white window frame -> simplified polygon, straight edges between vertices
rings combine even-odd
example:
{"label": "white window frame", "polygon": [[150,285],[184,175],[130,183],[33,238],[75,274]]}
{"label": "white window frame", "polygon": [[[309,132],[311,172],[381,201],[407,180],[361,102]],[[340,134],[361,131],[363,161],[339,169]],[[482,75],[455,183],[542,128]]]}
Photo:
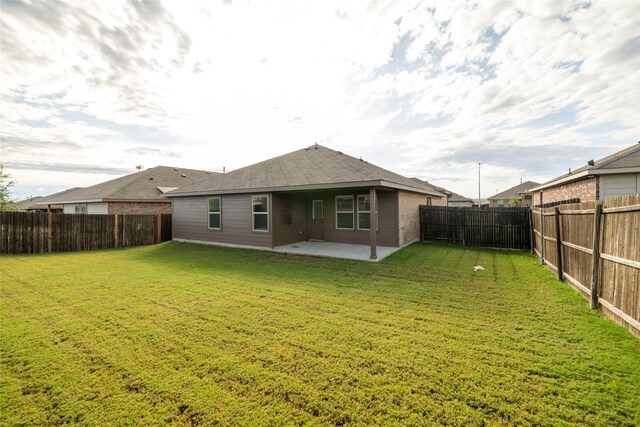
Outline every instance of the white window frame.
{"label": "white window frame", "polygon": [[[222,203],[221,198],[220,196],[217,196],[213,197],[209,197],[207,200],[207,205],[208,210],[207,221],[208,229],[213,230],[222,230]],[[210,224],[210,215],[212,214],[216,214],[216,212],[219,216],[219,227],[211,227]],[[210,200],[212,200],[213,199],[218,199],[219,211],[217,212],[210,211]]]}
{"label": "white window frame", "polygon": [[356,201],[357,203],[357,226],[358,230],[366,230],[370,231],[370,227],[368,228],[364,228],[360,226],[360,213],[364,214],[365,213],[369,214],[370,219],[369,220],[369,224],[371,221],[371,199],[369,202],[369,210],[367,211],[361,211],[360,208],[360,203],[359,201],[361,198],[366,199],[368,196],[370,199],[370,195],[357,195]]}
{"label": "white window frame", "polygon": [[[368,228],[362,228],[360,225],[360,213],[367,213],[371,216],[371,210],[367,211],[360,211],[360,207],[359,200],[362,196],[363,199],[371,196],[368,194],[357,195],[356,201],[357,203],[357,229],[362,230],[371,231],[370,227]],[[380,230],[379,229],[379,218],[377,206],[377,197],[376,197],[374,209],[376,214],[376,231]],[[370,209],[371,207],[371,200],[370,202]],[[371,223],[371,218],[370,221]]]}
{"label": "white window frame", "polygon": [[[270,230],[270,199],[269,194],[260,194],[256,195],[251,195],[251,226],[253,232],[262,233],[268,233]],[[267,212],[254,212],[254,206],[253,202],[255,197],[266,197],[266,206]],[[267,219],[267,230],[255,229],[255,215],[266,215]]]}
{"label": "white window frame", "polygon": [[[335,228],[338,230],[353,230],[356,222],[355,214],[356,216],[356,209],[354,197],[353,195],[336,195],[335,198]],[[352,226],[349,228],[343,228],[338,226],[338,213],[351,213],[352,217]],[[338,211],[338,198],[344,198],[342,199],[350,198],[352,202],[353,207],[351,211]]]}

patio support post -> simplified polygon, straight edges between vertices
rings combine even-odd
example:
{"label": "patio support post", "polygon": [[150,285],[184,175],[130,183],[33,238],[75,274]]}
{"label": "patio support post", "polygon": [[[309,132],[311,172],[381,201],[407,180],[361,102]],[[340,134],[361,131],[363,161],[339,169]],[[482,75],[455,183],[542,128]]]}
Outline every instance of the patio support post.
{"label": "patio support post", "polygon": [[377,216],[376,205],[377,207],[376,198],[376,192],[375,188],[371,188],[370,191],[370,248],[371,250],[370,259],[377,259],[377,244],[376,240],[377,236]]}

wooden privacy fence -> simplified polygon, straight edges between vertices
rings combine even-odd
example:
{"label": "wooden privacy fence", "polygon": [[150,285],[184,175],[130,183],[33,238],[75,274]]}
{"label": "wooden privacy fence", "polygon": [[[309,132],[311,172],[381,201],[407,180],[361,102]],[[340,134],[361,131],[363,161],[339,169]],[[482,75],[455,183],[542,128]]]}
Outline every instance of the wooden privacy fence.
{"label": "wooden privacy fence", "polygon": [[530,212],[529,208],[472,208],[429,206],[420,206],[421,240],[443,240],[465,245],[519,249],[531,249],[531,240]]}
{"label": "wooden privacy fence", "polygon": [[34,212],[0,212],[0,254],[15,254],[78,251],[146,245],[171,240],[171,214],[155,215],[124,215],[120,214],[104,215],[47,213]]}
{"label": "wooden privacy fence", "polygon": [[557,273],[559,280],[565,280],[590,302],[592,308],[600,307],[603,313],[617,322],[624,325],[636,335],[640,337],[640,194],[636,194],[602,201],[570,204],[549,208],[533,208],[532,213],[535,237],[532,251],[536,253],[543,264],[547,265]]}

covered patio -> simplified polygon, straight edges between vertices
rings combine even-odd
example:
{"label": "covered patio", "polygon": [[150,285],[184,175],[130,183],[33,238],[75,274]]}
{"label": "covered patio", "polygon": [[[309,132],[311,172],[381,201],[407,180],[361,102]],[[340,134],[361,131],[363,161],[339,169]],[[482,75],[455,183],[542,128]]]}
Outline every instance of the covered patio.
{"label": "covered patio", "polygon": [[371,249],[370,245],[340,243],[329,242],[301,241],[295,243],[278,246],[273,248],[272,251],[281,253],[302,255],[348,259],[375,262],[382,260],[402,248],[400,247],[377,246],[377,256],[374,260],[371,256]]}

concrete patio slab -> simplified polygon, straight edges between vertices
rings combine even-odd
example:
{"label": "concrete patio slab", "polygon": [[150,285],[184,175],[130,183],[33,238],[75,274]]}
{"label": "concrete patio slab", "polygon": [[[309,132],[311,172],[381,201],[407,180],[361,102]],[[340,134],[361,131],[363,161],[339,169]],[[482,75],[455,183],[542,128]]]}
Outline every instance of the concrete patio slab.
{"label": "concrete patio slab", "polygon": [[370,245],[345,244],[343,243],[323,242],[300,241],[301,242],[276,247],[272,249],[275,252],[291,254],[338,258],[366,261],[377,262],[387,257],[401,248],[395,247],[377,246],[377,259],[374,260],[370,259]]}

